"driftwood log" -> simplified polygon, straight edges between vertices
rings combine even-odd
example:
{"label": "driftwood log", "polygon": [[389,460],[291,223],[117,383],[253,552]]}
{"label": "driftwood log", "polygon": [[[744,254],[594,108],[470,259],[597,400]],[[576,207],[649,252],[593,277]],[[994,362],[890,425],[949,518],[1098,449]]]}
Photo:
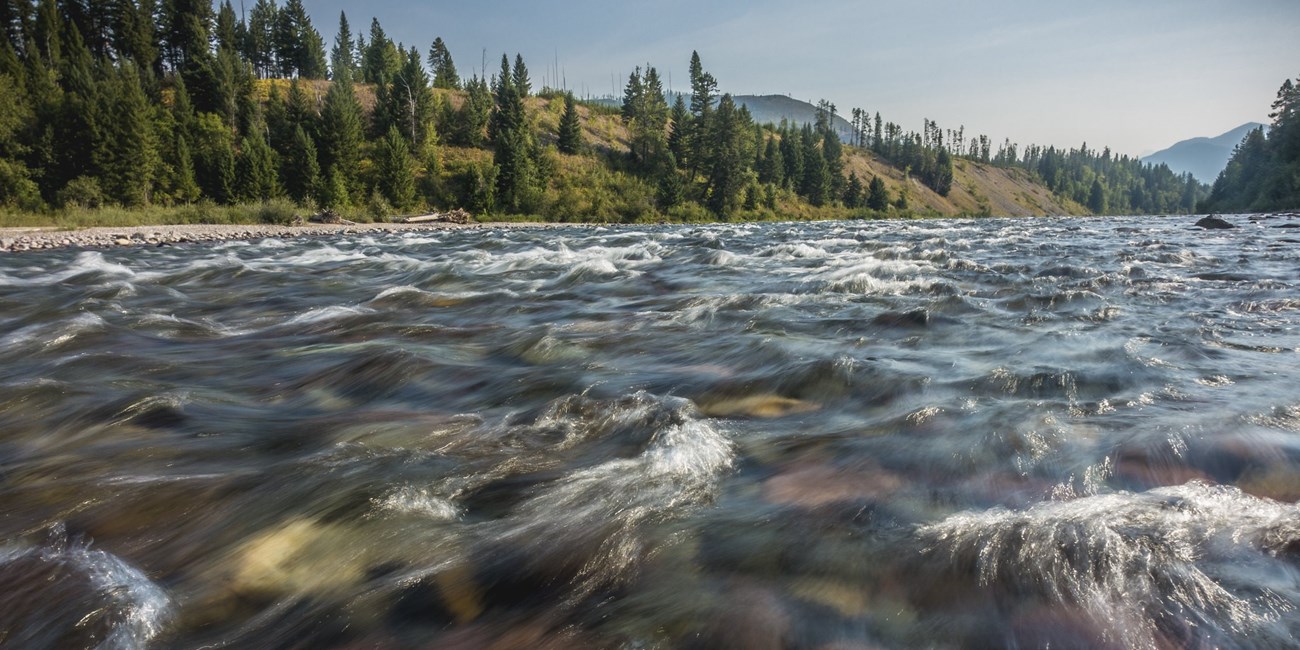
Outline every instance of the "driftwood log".
{"label": "driftwood log", "polygon": [[435,222],[461,224],[470,224],[473,220],[471,214],[460,208],[448,212],[428,214],[406,217],[401,220],[404,223],[422,223]]}

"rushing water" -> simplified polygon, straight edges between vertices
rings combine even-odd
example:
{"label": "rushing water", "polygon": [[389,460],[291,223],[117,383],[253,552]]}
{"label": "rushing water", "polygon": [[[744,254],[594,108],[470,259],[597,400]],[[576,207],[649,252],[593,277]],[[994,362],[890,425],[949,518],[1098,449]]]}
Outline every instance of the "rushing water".
{"label": "rushing water", "polygon": [[1236,230],[1196,232],[1176,218],[482,230],[106,251],[64,251],[0,256],[0,647],[241,647],[754,648],[971,647],[1280,648],[1300,645],[1300,244],[1266,220]]}

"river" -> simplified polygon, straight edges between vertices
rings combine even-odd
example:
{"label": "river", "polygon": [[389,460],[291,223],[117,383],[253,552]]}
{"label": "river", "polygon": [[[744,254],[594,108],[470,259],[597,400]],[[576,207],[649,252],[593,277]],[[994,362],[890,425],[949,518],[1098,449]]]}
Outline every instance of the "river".
{"label": "river", "polygon": [[490,229],[0,255],[0,646],[22,648],[320,647],[671,648],[1282,648],[1300,645],[1300,251],[1281,218],[1247,221],[1235,230],[1197,231],[1188,218],[1110,218]]}

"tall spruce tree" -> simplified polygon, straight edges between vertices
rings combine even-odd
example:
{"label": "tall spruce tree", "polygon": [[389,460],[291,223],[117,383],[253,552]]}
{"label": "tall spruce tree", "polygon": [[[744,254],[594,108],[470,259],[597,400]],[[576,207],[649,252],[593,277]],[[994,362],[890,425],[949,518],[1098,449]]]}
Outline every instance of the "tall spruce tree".
{"label": "tall spruce tree", "polygon": [[531,93],[531,83],[526,65],[521,55],[517,53],[511,75],[511,83],[516,92],[523,98],[529,97]]}
{"label": "tall spruce tree", "polygon": [[713,128],[710,123],[715,99],[717,84],[716,79],[710,74],[704,71],[698,52],[693,51],[689,66],[689,73],[692,90],[690,105],[691,118],[690,123],[691,129],[686,147],[687,159],[687,167],[690,171],[689,175],[693,180],[700,169],[706,169],[711,166],[711,156],[712,152],[710,139]]}
{"label": "tall spruce tree", "polygon": [[718,104],[716,113],[709,121],[712,127],[709,138],[712,154],[709,158],[711,165],[709,170],[706,197],[707,208],[720,217],[729,217],[735,210],[739,193],[744,185],[744,157],[742,149],[742,138],[745,125],[741,124],[735,104],[730,94],[724,94]]}
{"label": "tall spruce tree", "polygon": [[355,44],[345,12],[340,12],[339,26],[331,53],[330,65],[331,79],[336,78],[339,71],[344,70],[353,71],[355,66],[354,57],[354,50]]}
{"label": "tall spruce tree", "polygon": [[331,192],[329,205],[336,206],[348,205],[351,194],[357,189],[356,172],[359,161],[363,134],[362,108],[355,94],[350,71],[344,68],[336,72],[336,77],[326,94],[321,112],[319,138],[319,152],[320,164]]}
{"label": "tall spruce tree", "polygon": [[310,198],[319,194],[320,172],[317,149],[313,140],[306,130],[300,125],[295,127],[292,139],[282,159],[282,175],[286,191],[292,199],[300,203],[304,203]]}
{"label": "tall spruce tree", "polygon": [[376,186],[392,207],[401,210],[407,209],[414,203],[415,191],[414,177],[415,168],[406,139],[396,127],[392,127],[379,144],[376,159]]}
{"label": "tall spruce tree", "polygon": [[435,88],[451,90],[459,89],[461,83],[455,66],[448,48],[440,37],[436,37],[431,46],[428,58],[429,67],[434,76],[433,84]]}
{"label": "tall spruce tree", "polygon": [[98,131],[99,141],[95,149],[101,187],[109,199],[126,206],[146,205],[151,202],[154,184],[160,161],[157,142],[148,101],[140,85],[139,70],[133,62],[127,61],[115,67],[104,81],[99,97],[102,104],[97,112],[102,118]]}
{"label": "tall spruce tree", "polygon": [[584,147],[581,124],[574,95],[570,92],[565,94],[565,107],[558,128],[557,148],[561,153],[573,155],[581,153]]}

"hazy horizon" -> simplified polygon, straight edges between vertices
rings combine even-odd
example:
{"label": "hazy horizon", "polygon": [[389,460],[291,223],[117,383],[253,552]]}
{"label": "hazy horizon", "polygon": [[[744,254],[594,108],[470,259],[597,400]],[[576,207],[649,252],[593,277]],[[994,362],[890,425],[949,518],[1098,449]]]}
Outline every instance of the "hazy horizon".
{"label": "hazy horizon", "polygon": [[1133,156],[1146,155],[1193,136],[1215,136],[1247,122],[1268,122],[1268,109],[1282,80],[1300,76],[1300,3],[1266,0],[1232,3],[1161,0],[1137,5],[1111,0],[1085,5],[998,0],[975,7],[960,2],[890,3],[813,0],[798,5],[771,1],[702,3],[668,0],[651,5],[612,5],[586,0],[544,4],[507,0],[471,4],[377,0],[361,6],[347,0],[314,0],[306,4],[316,27],[331,48],[341,10],[346,12],[354,34],[368,35],[372,16],[378,18],[388,37],[426,52],[434,37],[444,38],[462,75],[495,70],[502,53],[524,55],[536,85],[560,85],[590,96],[618,95],[634,66],[654,65],[675,90],[687,89],[687,62],[694,49],[725,93],[788,96],[811,102],[827,98],[844,116],[857,106],[918,132],[925,117],[948,129],[964,125],[967,136],[984,133],[1000,144],[1006,137],[1017,143],[1110,149]]}

